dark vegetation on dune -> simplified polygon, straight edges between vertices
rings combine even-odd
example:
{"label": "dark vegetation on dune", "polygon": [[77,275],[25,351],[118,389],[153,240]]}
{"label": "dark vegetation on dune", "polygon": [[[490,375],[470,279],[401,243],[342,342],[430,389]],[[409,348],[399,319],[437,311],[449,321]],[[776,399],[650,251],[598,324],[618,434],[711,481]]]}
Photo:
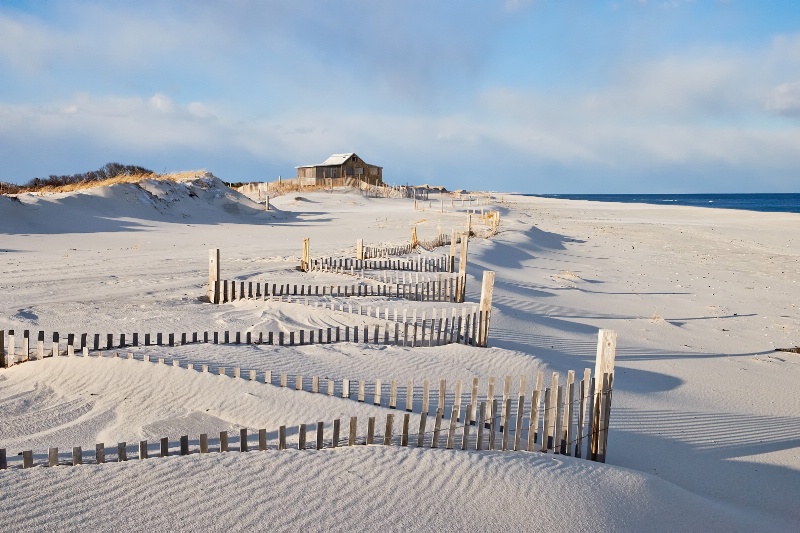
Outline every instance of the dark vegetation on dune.
{"label": "dark vegetation on dune", "polygon": [[70,185],[98,182],[121,176],[140,175],[154,175],[154,172],[143,167],[135,165],[123,165],[119,163],[111,162],[106,164],[97,170],[69,175],[51,175],[46,178],[34,178],[22,185],[0,182],[0,194],[13,194],[25,192],[34,192],[45,189]]}

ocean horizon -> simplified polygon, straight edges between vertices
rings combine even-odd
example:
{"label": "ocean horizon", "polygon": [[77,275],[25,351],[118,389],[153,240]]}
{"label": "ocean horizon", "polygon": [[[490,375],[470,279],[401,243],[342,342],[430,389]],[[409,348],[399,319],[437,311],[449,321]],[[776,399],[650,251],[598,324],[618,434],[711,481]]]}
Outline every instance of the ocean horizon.
{"label": "ocean horizon", "polygon": [[524,196],[608,202],[635,203],[643,203],[655,205],[672,205],[745,210],[764,212],[779,212],[800,213],[800,193],[738,193],[716,194],[704,194],[524,194]]}

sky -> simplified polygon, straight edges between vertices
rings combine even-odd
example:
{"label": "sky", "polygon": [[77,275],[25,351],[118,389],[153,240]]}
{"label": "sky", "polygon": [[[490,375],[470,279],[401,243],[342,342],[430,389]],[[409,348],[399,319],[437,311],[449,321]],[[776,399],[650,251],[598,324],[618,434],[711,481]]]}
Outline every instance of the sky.
{"label": "sky", "polygon": [[227,181],[265,181],[294,176],[298,165],[320,163],[331,154],[353,152],[384,169],[384,180],[392,184],[425,183],[457,188],[545,193],[667,193],[800,192],[800,2],[794,0],[432,1],[310,1],[228,0],[46,1],[0,0],[0,180],[20,184],[33,178],[92,171],[109,162],[143,166],[157,172],[204,169]]}

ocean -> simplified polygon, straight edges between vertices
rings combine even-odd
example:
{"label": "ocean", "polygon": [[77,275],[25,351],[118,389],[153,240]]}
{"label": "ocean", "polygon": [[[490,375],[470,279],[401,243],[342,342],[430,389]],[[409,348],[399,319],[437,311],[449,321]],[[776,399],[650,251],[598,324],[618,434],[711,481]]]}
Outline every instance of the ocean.
{"label": "ocean", "polygon": [[756,194],[526,194],[525,196],[611,202],[634,203],[644,203],[658,205],[674,205],[748,210],[766,212],[783,212],[800,213],[800,193],[758,193]]}

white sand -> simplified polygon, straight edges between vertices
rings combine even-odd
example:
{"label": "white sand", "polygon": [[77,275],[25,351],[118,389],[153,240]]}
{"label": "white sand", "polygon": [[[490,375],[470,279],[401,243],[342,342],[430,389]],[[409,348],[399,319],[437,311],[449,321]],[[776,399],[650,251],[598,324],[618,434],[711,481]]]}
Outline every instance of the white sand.
{"label": "white sand", "polygon": [[[78,467],[0,471],[0,529],[235,529],[277,527],[288,529],[598,530],[797,530],[800,495],[800,355],[773,350],[799,345],[800,215],[584,202],[504,196],[501,233],[491,241],[471,240],[468,299],[476,303],[483,269],[497,271],[490,350],[455,346],[419,349],[341,344],[298,348],[198,346],[153,349],[148,353],[181,361],[353,379],[461,379],[527,375],[593,366],[597,328],[616,329],[619,339],[608,465],[535,453],[460,452],[373,447],[330,451],[229,453]],[[221,247],[224,278],[331,281],[331,275],[297,273],[302,237],[311,237],[312,255],[352,253],[357,237],[370,244],[407,242],[414,222],[422,239],[466,224],[464,213],[415,212],[411,201],[367,199],[344,193],[297,194],[273,199],[270,213],[213,182],[206,185],[148,184],[149,194],[131,184],[51,196],[22,195],[20,203],[0,195],[0,328],[71,332],[265,331],[279,323],[313,326],[359,323],[360,318],[287,304],[235,303],[215,307],[204,302],[208,247]],[[137,361],[75,358],[48,359],[0,370],[0,445],[15,455],[22,450],[106,444],[247,427],[275,427],[352,416],[382,416],[383,408]]]}

